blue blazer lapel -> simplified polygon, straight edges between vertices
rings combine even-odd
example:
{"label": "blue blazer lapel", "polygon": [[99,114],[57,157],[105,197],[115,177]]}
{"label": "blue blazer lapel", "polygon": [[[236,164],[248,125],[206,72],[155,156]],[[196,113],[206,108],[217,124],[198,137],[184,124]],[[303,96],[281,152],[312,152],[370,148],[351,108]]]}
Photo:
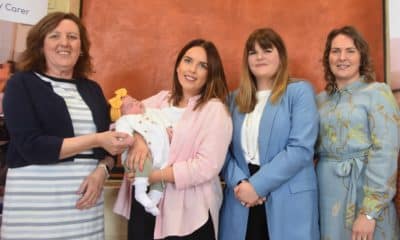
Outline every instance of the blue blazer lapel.
{"label": "blue blazer lapel", "polygon": [[240,156],[240,159],[237,159],[240,167],[243,171],[244,170],[248,175],[249,173],[248,167],[245,160],[244,153],[241,142],[241,137],[242,127],[244,122],[245,116],[245,114],[239,112],[237,107],[235,107],[232,112],[233,124],[234,124],[233,129],[233,138],[236,141],[232,141],[233,147],[232,149],[235,151],[235,156]]}
{"label": "blue blazer lapel", "polygon": [[258,139],[259,151],[260,163],[261,165],[267,162],[267,150],[269,145],[271,133],[272,128],[274,124],[274,120],[278,109],[279,109],[281,99],[278,103],[272,105],[269,99],[264,109],[260,122]]}

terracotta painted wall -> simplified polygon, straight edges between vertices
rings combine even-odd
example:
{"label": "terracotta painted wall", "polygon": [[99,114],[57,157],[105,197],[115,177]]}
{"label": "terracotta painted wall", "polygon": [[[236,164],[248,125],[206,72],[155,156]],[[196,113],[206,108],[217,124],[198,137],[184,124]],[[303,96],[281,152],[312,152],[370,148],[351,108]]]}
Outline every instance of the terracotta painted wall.
{"label": "terracotta painted wall", "polygon": [[83,0],[83,19],[88,29],[92,43],[92,51],[96,72],[92,77],[101,84],[107,97],[111,97],[115,88],[126,87],[131,94],[140,99],[151,95],[162,89],[168,89],[171,82],[173,67],[177,52],[189,40],[200,37],[212,40],[220,51],[230,88],[238,87],[241,57],[245,40],[254,29],[267,26],[271,27],[281,34],[287,45],[289,56],[291,75],[307,79],[313,83],[317,91],[322,91],[324,84],[321,58],[327,33],[333,28],[349,24],[356,26],[365,36],[370,45],[378,80],[383,81],[384,67],[383,26],[382,1],[372,0],[323,0],[315,1],[293,0],[207,0],[200,1],[170,0]]}

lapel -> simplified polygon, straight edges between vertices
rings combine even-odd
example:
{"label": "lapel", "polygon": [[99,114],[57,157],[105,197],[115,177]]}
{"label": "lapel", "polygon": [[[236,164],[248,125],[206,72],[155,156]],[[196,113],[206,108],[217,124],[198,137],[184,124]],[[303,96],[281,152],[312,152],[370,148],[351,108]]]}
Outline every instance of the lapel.
{"label": "lapel", "polygon": [[234,106],[233,112],[232,116],[234,120],[233,137],[236,141],[231,142],[233,143],[233,144],[232,148],[235,153],[235,156],[240,156],[240,160],[239,158],[237,162],[238,163],[240,168],[246,172],[249,177],[250,173],[247,165],[246,163],[244,155],[244,151],[242,147],[241,140],[241,135],[243,123],[245,118],[245,114],[239,112],[235,104]]}
{"label": "lapel", "polygon": [[277,111],[278,110],[282,100],[283,95],[277,104],[271,104],[270,100],[268,99],[267,103],[263,111],[260,122],[258,140],[259,149],[260,165],[266,164],[267,160],[267,151],[269,144],[271,140],[271,133]]}

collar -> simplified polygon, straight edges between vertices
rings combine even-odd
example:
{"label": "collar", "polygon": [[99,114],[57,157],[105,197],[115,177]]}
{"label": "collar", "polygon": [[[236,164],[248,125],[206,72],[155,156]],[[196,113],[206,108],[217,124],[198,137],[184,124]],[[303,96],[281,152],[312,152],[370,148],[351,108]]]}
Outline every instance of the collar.
{"label": "collar", "polygon": [[340,89],[339,89],[332,95],[334,96],[341,95],[345,93],[352,94],[353,92],[358,90],[362,88],[368,84],[364,81],[364,76],[361,76],[358,80],[345,86],[344,88]]}

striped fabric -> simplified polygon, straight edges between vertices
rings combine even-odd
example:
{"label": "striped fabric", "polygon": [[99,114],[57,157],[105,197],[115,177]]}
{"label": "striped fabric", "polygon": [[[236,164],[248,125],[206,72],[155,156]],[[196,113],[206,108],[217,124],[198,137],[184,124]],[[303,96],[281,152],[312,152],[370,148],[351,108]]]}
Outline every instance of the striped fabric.
{"label": "striped fabric", "polygon": [[[8,170],[5,194],[1,235],[1,240],[48,240],[77,239],[81,240],[90,239],[104,239],[103,197],[100,198],[96,206],[86,210],[78,210],[75,206],[79,198],[77,191],[84,178],[90,174],[96,167],[98,162],[96,159],[77,158],[72,162],[64,162],[53,165],[32,165]],[[76,136],[92,133],[96,131],[90,110],[84,102],[72,82],[55,80],[39,75],[43,80],[51,83],[55,92],[64,98],[73,123],[74,132]],[[80,154],[91,154],[93,151],[85,151]]]}

